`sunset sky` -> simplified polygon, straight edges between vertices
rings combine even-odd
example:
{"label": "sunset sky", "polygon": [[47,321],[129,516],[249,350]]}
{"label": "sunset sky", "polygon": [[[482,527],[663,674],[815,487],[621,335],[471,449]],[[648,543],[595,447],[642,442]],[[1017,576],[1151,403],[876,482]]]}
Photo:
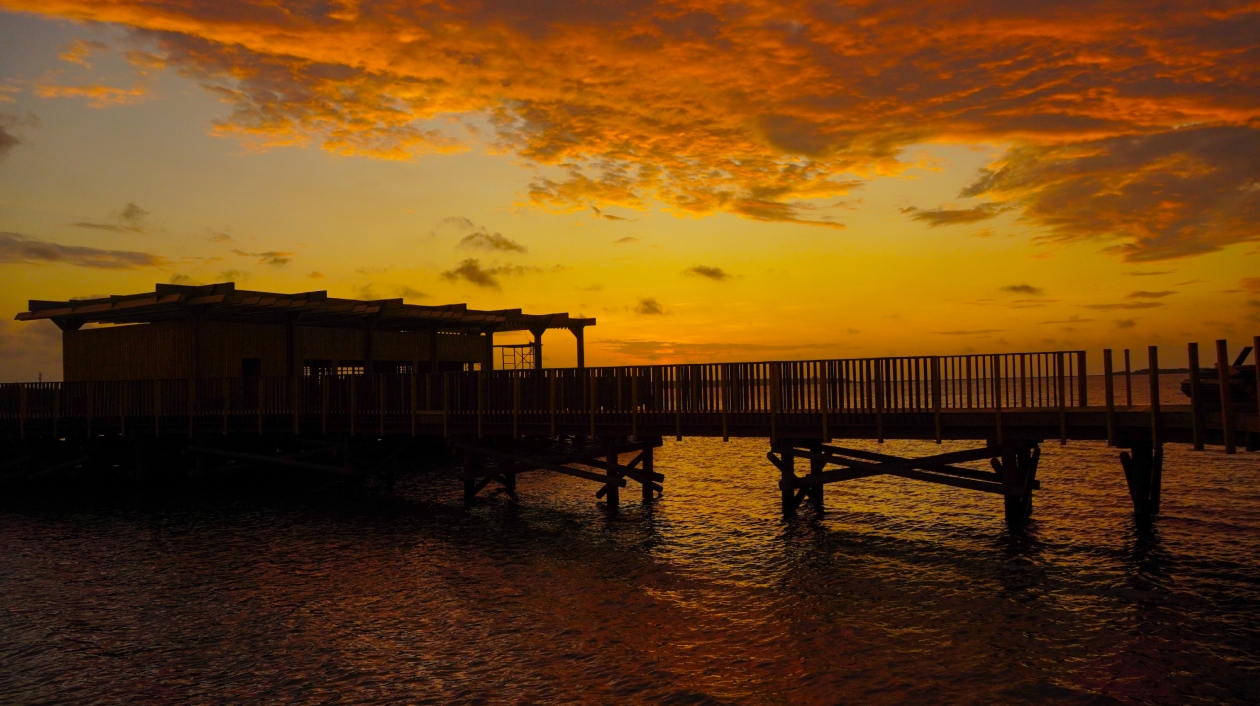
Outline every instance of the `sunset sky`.
{"label": "sunset sky", "polygon": [[[60,379],[59,333],[52,324],[12,322],[27,301],[150,291],[155,282],[204,283],[233,280],[242,288],[503,308],[598,317],[587,343],[589,364],[840,357],[1085,348],[1167,346],[1166,361],[1181,363],[1186,340],[1247,339],[1260,331],[1260,10],[1255,2],[905,3],[554,1],[481,2],[161,0],[0,0],[0,380]],[[572,336],[552,331],[545,340],[547,366],[573,365]]]}

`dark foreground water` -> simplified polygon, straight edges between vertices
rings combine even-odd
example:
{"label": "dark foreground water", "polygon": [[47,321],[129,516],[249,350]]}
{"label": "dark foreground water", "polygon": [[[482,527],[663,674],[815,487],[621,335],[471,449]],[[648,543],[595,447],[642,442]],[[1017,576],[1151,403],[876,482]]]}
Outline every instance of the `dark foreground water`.
{"label": "dark foreground water", "polygon": [[[522,476],[519,505],[495,495],[467,514],[461,510],[459,482],[438,472],[403,478],[393,498],[307,488],[298,498],[264,490],[231,497],[213,493],[68,503],[28,498],[0,498],[0,703],[163,703],[180,702],[503,703],[1255,703],[1260,696],[1260,456],[1168,448],[1163,515],[1146,529],[1135,525],[1115,452],[1096,444],[1046,445],[1034,521],[1019,535],[1005,530],[999,497],[893,479],[874,479],[829,486],[824,518],[805,507],[796,521],[784,522],[764,441],[687,440],[659,450],[667,495],[650,511],[632,499],[613,522],[593,500],[594,484],[546,473]],[[888,452],[931,453],[937,445],[889,442]]]}

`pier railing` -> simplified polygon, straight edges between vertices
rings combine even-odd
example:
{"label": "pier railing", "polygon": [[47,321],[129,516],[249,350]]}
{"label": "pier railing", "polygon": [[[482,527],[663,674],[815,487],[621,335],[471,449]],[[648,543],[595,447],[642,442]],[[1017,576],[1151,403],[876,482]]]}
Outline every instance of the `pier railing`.
{"label": "pier railing", "polygon": [[223,432],[275,425],[276,417],[292,417],[294,426],[383,428],[385,420],[420,416],[431,423],[438,411],[445,420],[511,414],[514,420],[542,414],[554,424],[555,415],[627,414],[650,415],[781,413],[887,414],[976,409],[1060,409],[1087,405],[1086,358],[1084,351],[740,363],[718,363],[469,372],[344,375],[46,383],[12,383],[0,385],[0,419],[20,420],[23,432],[30,424],[57,425],[61,419],[115,431],[168,432],[206,430],[221,424]]}

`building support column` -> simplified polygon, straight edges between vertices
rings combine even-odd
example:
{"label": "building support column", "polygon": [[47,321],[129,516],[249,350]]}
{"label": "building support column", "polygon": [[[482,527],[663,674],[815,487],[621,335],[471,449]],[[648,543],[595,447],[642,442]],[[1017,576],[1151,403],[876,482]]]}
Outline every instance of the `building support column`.
{"label": "building support column", "polygon": [[494,332],[492,328],[485,331],[485,347],[483,355],[482,368],[483,371],[494,371],[494,344],[493,340]]}
{"label": "building support column", "polygon": [[532,343],[534,363],[534,368],[538,370],[543,369],[542,348],[542,337],[546,330],[545,328],[531,330],[534,339]]}
{"label": "building support column", "polygon": [[584,327],[579,326],[569,328],[576,340],[576,367],[580,369],[585,367],[584,338]]}

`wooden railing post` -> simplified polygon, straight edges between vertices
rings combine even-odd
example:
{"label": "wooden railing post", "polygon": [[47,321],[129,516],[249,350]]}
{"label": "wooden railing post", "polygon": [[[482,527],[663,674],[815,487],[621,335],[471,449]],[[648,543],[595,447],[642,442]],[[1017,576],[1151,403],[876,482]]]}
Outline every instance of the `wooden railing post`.
{"label": "wooden railing post", "polygon": [[681,373],[684,367],[680,365],[673,366],[674,374],[675,422],[676,441],[682,441],[682,390]]}
{"label": "wooden railing post", "polygon": [[25,383],[18,383],[19,397],[19,419],[20,423],[19,427],[20,431],[19,436],[20,440],[25,440],[26,436],[26,431],[28,411],[28,402],[27,387]]}
{"label": "wooden railing post", "polygon": [[875,359],[875,391],[877,434],[878,443],[884,443],[883,426],[883,415],[886,403],[885,392],[885,369],[886,359]]}
{"label": "wooden railing post", "polygon": [[1190,342],[1188,346],[1188,365],[1190,372],[1189,378],[1192,416],[1192,431],[1193,449],[1203,451],[1204,447],[1202,436],[1202,406],[1201,383],[1199,376],[1200,364],[1198,342]]}
{"label": "wooden railing post", "polygon": [[357,429],[357,411],[358,413],[357,396],[358,382],[362,376],[352,374],[347,376],[347,380],[350,386],[349,403],[349,422],[350,436],[355,437]]}
{"label": "wooden railing post", "polygon": [[484,369],[478,371],[476,379],[477,383],[476,396],[476,429],[478,438],[483,438],[483,418],[485,402],[485,378],[487,373]]}
{"label": "wooden railing post", "polygon": [[385,418],[386,414],[385,403],[385,374],[377,373],[378,415],[378,433],[380,438],[385,437]]}
{"label": "wooden railing post", "polygon": [[771,441],[772,445],[777,443],[777,421],[778,413],[781,407],[781,372],[777,363],[771,363],[769,381],[770,387],[769,403],[770,401],[770,427]]}
{"label": "wooden railing post", "polygon": [[1126,398],[1126,406],[1133,406],[1132,387],[1131,372],[1130,349],[1124,349],[1124,367]]}
{"label": "wooden railing post", "polygon": [[1110,448],[1115,446],[1115,423],[1114,416],[1115,412],[1114,397],[1113,370],[1112,349],[1103,349],[1104,391],[1106,410],[1107,444]]}
{"label": "wooden railing post", "polygon": [[932,401],[934,417],[935,437],[936,444],[942,444],[942,426],[941,422],[942,406],[942,395],[941,362],[939,356],[932,356],[931,361],[931,369]]}
{"label": "wooden railing post", "polygon": [[638,438],[638,383],[639,377],[636,372],[629,376],[631,387],[631,435],[636,441]]}
{"label": "wooden railing post", "polygon": [[548,380],[549,394],[549,408],[550,430],[550,436],[554,438],[556,435],[556,377],[557,371],[553,370],[549,370],[545,372]]}
{"label": "wooden railing post", "polygon": [[1003,405],[1001,379],[1001,361],[999,355],[995,354],[990,357],[992,381],[992,391],[995,413],[996,437],[999,444],[1003,443],[1003,424],[1002,413]]}
{"label": "wooden railing post", "polygon": [[1086,351],[1077,351],[1078,401],[1078,406],[1083,408],[1088,407],[1087,361],[1086,356]]}
{"label": "wooden railing post", "polygon": [[1056,392],[1058,406],[1060,417],[1061,445],[1066,447],[1067,441],[1067,431],[1066,410],[1067,406],[1066,393],[1066,366],[1065,353],[1061,351],[1055,354],[1056,376],[1057,389]]}
{"label": "wooden railing post", "polygon": [[1234,434],[1234,414],[1230,384],[1230,362],[1228,358],[1227,343],[1225,339],[1216,340],[1216,346],[1222,430],[1224,439],[1225,451],[1228,455],[1236,453],[1236,448]]}
{"label": "wooden railing post", "polygon": [[1158,451],[1162,442],[1161,433],[1160,402],[1160,386],[1158,352],[1158,346],[1148,346],[1148,374],[1150,389],[1151,430],[1153,447]]}
{"label": "wooden railing post", "polygon": [[598,398],[597,393],[597,382],[598,378],[594,375],[594,369],[587,368],[586,372],[589,383],[590,397],[589,432],[592,439],[596,436],[596,414]]}
{"label": "wooden railing post", "polygon": [[512,375],[512,397],[513,401],[512,416],[512,429],[513,439],[520,438],[519,429],[520,399],[520,379],[517,375]]}
{"label": "wooden railing post", "polygon": [[229,423],[231,389],[230,388],[230,379],[223,377],[221,384],[223,397],[222,406],[222,433],[225,437],[228,433]]}
{"label": "wooden railing post", "polygon": [[[829,443],[831,439],[829,427],[829,418],[832,405],[832,377],[830,364],[825,361],[818,364],[822,367],[821,383],[822,390],[819,396],[819,402],[821,407],[822,425],[822,439],[824,443]],[[725,437],[725,412],[723,418],[723,428]]]}
{"label": "wooden railing post", "polygon": [[160,436],[160,421],[162,408],[161,401],[161,380],[154,380],[153,400],[154,434],[155,437]]}

